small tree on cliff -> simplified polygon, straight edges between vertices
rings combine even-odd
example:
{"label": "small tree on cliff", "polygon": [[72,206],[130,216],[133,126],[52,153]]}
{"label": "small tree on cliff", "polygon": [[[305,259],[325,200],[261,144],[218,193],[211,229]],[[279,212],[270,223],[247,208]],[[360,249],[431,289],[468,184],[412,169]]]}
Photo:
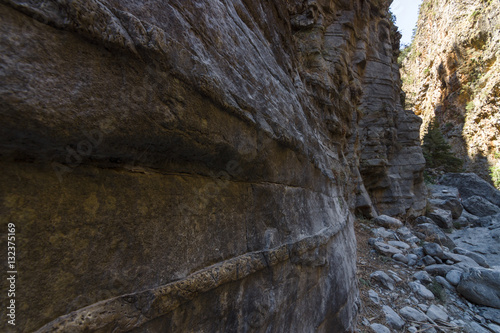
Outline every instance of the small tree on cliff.
{"label": "small tree on cliff", "polygon": [[446,172],[453,172],[460,171],[463,164],[462,160],[454,156],[451,150],[451,146],[446,141],[439,127],[439,124],[435,118],[434,121],[430,123],[427,132],[423,138],[423,154],[426,160],[427,167],[434,168],[442,167]]}

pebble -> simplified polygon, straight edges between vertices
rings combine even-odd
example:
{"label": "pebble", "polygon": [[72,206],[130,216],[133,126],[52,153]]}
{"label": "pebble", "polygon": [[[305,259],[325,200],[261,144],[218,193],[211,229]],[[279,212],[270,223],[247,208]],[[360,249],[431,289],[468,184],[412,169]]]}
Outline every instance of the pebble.
{"label": "pebble", "polygon": [[428,255],[427,255],[423,257],[422,260],[425,265],[428,266],[436,264],[436,260],[432,257]]}

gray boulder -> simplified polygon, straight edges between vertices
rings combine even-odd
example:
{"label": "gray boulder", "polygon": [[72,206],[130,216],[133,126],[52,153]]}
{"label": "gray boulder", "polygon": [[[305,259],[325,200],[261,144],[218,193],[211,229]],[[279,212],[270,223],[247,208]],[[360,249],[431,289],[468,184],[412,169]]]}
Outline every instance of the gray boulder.
{"label": "gray boulder", "polygon": [[476,216],[481,217],[489,216],[493,215],[500,214],[500,207],[492,203],[486,199],[482,197],[478,196],[472,196],[462,201],[463,205],[468,212]]}
{"label": "gray boulder", "polygon": [[495,323],[500,325],[500,310],[498,309],[497,309],[486,307],[482,308],[480,308],[480,312],[482,317]]}
{"label": "gray boulder", "polygon": [[500,271],[483,268],[471,268],[468,272],[464,273],[460,282],[457,287],[457,289],[462,296],[471,302],[478,304],[500,309]]}
{"label": "gray boulder", "polygon": [[464,255],[472,259],[481,266],[487,268],[491,267],[490,266],[487,261],[485,257],[481,255],[474,252],[469,251],[462,248],[457,247],[452,251],[457,254]]}
{"label": "gray boulder", "polygon": [[429,203],[432,207],[450,211],[453,219],[458,219],[461,215],[463,211],[463,207],[459,200],[455,198],[450,198],[445,200],[441,199],[429,199]]}
{"label": "gray boulder", "polygon": [[424,251],[427,255],[440,258],[441,259],[445,258],[444,257],[444,253],[443,250],[439,244],[433,243],[427,243],[423,245],[423,247]]}
{"label": "gray boulder", "polygon": [[394,254],[392,258],[393,259],[397,261],[401,262],[405,264],[408,264],[409,262],[409,258],[406,256],[402,254],[397,253],[399,254]]}
{"label": "gray boulder", "polygon": [[370,327],[373,331],[375,333],[391,333],[391,331],[386,326],[376,323],[372,324],[371,323]]}
{"label": "gray boulder", "polygon": [[392,328],[396,330],[401,330],[405,324],[405,323],[397,313],[390,307],[386,305],[385,304],[382,308],[383,313],[384,312],[387,325]]}
{"label": "gray boulder", "polygon": [[450,270],[446,275],[446,280],[451,284],[454,286],[457,286],[460,282],[463,273],[461,272],[463,271],[455,270]]}
{"label": "gray boulder", "polygon": [[415,279],[427,284],[432,282],[432,277],[425,271],[419,271],[415,273],[414,273],[412,277]]}
{"label": "gray boulder", "polygon": [[486,199],[495,205],[500,206],[500,193],[497,189],[474,173],[450,173],[442,176],[440,180],[440,184],[451,186],[458,188],[460,194],[462,199],[466,199],[472,196],[480,196]]}
{"label": "gray boulder", "polygon": [[374,280],[380,284],[383,287],[390,290],[394,290],[394,285],[395,281],[384,272],[382,271],[376,271],[370,275],[370,278]]}
{"label": "gray boulder", "polygon": [[421,239],[429,242],[433,242],[447,247],[451,249],[455,248],[455,244],[438,226],[433,223],[424,223],[414,226],[415,235]]}
{"label": "gray boulder", "polygon": [[395,218],[385,215],[381,215],[373,219],[373,222],[383,227],[388,228],[395,229],[399,228],[403,226],[403,223],[399,220]]}
{"label": "gray boulder", "polygon": [[453,226],[453,222],[452,213],[448,210],[446,210],[438,208],[434,208],[433,210],[428,213],[427,212],[427,217],[429,217],[435,224],[444,229],[451,229]]}
{"label": "gray boulder", "polygon": [[460,196],[458,188],[450,186],[438,185],[429,185],[428,188],[430,192],[430,197],[433,198],[444,200],[453,199],[460,199]]}
{"label": "gray boulder", "polygon": [[380,302],[380,298],[377,292],[376,292],[372,289],[371,288],[368,292],[368,293],[370,300],[376,304],[379,304]]}
{"label": "gray boulder", "polygon": [[401,316],[407,320],[410,321],[422,322],[426,322],[429,318],[422,312],[421,311],[411,307],[407,306],[405,307],[404,307],[399,311]]}
{"label": "gray boulder", "polygon": [[446,276],[448,272],[454,269],[454,267],[449,265],[443,264],[435,264],[437,265],[432,265],[425,267],[425,271],[430,274],[433,275]]}
{"label": "gray boulder", "polygon": [[409,285],[412,291],[416,294],[425,299],[431,300],[434,299],[434,295],[432,292],[419,282],[415,282],[410,282]]}
{"label": "gray boulder", "polygon": [[400,254],[403,252],[402,251],[390,245],[380,242],[375,242],[373,246],[379,252],[383,254],[391,257],[395,254]]}
{"label": "gray boulder", "polygon": [[428,308],[426,315],[427,314],[428,317],[433,320],[441,320],[445,322],[447,322],[449,317],[445,310],[433,304]]}
{"label": "gray boulder", "polygon": [[445,288],[451,291],[454,291],[455,288],[446,280],[447,279],[441,276],[436,276],[435,280]]}

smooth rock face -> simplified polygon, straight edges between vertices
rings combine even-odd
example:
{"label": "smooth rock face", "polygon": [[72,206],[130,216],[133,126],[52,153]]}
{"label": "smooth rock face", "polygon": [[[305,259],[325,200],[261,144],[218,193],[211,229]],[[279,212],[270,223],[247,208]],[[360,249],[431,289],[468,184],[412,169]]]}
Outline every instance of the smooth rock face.
{"label": "smooth rock face", "polygon": [[[419,118],[401,107],[399,69],[395,61],[399,52],[398,33],[389,20],[387,1],[350,2],[337,0],[318,4],[301,1],[221,1],[49,0],[44,2],[7,0],[0,5],[0,143],[2,231],[8,221],[14,221],[19,231],[19,292],[16,297],[23,308],[15,327],[21,331],[116,331],[159,332],[214,331],[345,332],[352,326],[356,300],[354,209],[372,214],[417,215],[425,209],[424,161],[419,144]],[[0,331],[5,331],[7,323],[2,320]]]}
{"label": "smooth rock face", "polygon": [[500,309],[500,271],[483,268],[471,268],[468,272],[464,273],[460,282],[457,288],[461,295],[470,301],[477,304],[488,306]]}
{"label": "smooth rock face", "polygon": [[462,201],[463,205],[468,212],[476,216],[481,217],[500,214],[500,207],[493,204],[484,198],[479,196],[472,196]]}

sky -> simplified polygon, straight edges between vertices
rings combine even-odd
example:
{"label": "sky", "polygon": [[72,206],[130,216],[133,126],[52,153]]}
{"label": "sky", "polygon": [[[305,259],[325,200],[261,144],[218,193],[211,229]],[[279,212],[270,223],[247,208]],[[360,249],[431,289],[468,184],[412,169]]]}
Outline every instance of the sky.
{"label": "sky", "polygon": [[409,44],[411,42],[412,32],[416,24],[418,17],[418,11],[422,0],[394,0],[390,8],[392,12],[396,17],[396,24],[403,36],[401,40],[401,45]]}

